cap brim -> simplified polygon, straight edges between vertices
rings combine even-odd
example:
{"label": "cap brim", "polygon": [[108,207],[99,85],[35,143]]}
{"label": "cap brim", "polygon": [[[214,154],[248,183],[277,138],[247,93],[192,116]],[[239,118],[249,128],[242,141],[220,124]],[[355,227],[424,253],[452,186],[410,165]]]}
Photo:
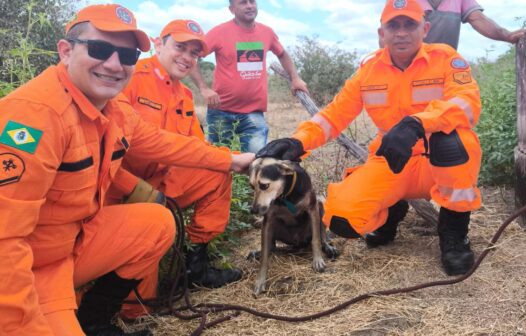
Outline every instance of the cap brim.
{"label": "cap brim", "polygon": [[174,33],[170,33],[170,34],[175,41],[180,42],[193,41],[191,40],[198,41],[201,45],[202,50],[199,56],[203,57],[207,55],[208,53],[208,48],[203,38],[200,38],[194,35],[190,34],[181,33],[181,34]]}
{"label": "cap brim", "polygon": [[382,19],[381,23],[384,24],[388,22],[394,18],[400,16],[406,16],[418,22],[422,21],[424,17],[423,14],[418,14],[412,11],[403,10],[399,10],[391,13],[382,18]]}
{"label": "cap brim", "polygon": [[90,20],[89,22],[96,28],[102,31],[111,32],[133,32],[136,38],[139,45],[139,49],[144,52],[150,51],[150,42],[149,38],[147,34],[141,30],[137,29],[130,29],[130,26],[125,24],[121,24],[113,22],[109,22],[104,20]]}

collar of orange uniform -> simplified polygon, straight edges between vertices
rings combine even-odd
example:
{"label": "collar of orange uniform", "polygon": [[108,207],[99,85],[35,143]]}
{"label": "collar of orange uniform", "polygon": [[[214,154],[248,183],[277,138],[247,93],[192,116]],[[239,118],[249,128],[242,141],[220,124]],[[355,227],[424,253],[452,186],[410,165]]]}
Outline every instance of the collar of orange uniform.
{"label": "collar of orange uniform", "polygon": [[[427,64],[428,62],[429,64],[429,55],[426,49],[427,44],[423,43],[421,47],[415,56],[412,62],[412,64],[417,60],[421,58],[425,60]],[[388,48],[386,47],[387,48],[383,48],[383,50],[379,57],[382,62],[388,65],[394,66],[392,62],[390,54]]]}
{"label": "collar of orange uniform", "polygon": [[158,78],[163,81],[169,81],[171,84],[173,93],[178,96],[184,96],[183,86],[180,80],[172,80],[158,59],[155,55],[150,58],[150,59],[152,67],[151,71],[153,71],[157,77]]}
{"label": "collar of orange uniform", "polygon": [[72,98],[75,102],[80,110],[84,114],[91,120],[95,120],[100,118],[103,123],[107,121],[107,119],[88,99],[72,82],[67,71],[67,69],[63,63],[59,63],[57,66],[57,70],[59,79],[62,84],[68,91]]}

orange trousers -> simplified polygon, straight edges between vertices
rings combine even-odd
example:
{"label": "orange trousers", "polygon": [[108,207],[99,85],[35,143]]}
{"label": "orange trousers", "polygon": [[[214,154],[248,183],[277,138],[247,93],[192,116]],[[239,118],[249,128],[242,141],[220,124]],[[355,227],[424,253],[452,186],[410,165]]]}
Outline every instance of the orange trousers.
{"label": "orange trousers", "polygon": [[481,199],[480,190],[476,187],[481,161],[481,152],[479,140],[473,131],[466,129],[456,129],[469,156],[469,160],[463,164],[451,167],[436,167],[431,165],[427,157],[419,155],[411,158],[401,173],[395,174],[390,170],[384,157],[370,155],[366,163],[355,169],[349,169],[345,178],[341,182],[328,184],[327,198],[324,205],[325,213],[323,219],[324,224],[329,227],[332,216],[338,216],[346,219],[357,233],[361,235],[372,232],[384,224],[387,218],[388,208],[402,199],[432,199],[439,205],[454,211],[462,212],[475,210],[481,206]]}
{"label": "orange trousers", "polygon": [[163,192],[166,196],[174,198],[182,209],[194,204],[194,212],[190,223],[186,227],[186,232],[189,239],[192,243],[207,243],[219,234],[223,233],[229,220],[232,182],[232,175],[229,173],[224,173],[203,169],[179,167],[172,166],[159,171],[153,176],[146,180],[155,188]]}
{"label": "orange trousers", "polygon": [[115,271],[120,277],[128,279],[143,279],[137,290],[145,297],[155,296],[150,284],[157,282],[158,263],[174,241],[175,233],[175,225],[173,217],[167,209],[157,204],[137,203],[139,204],[114,205],[105,207],[91,220],[82,225],[82,232],[77,240],[73,254],[67,258],[45,266],[34,269],[36,287],[43,313],[56,336],[71,336],[84,335],[75,316],[75,289],[111,271]]}

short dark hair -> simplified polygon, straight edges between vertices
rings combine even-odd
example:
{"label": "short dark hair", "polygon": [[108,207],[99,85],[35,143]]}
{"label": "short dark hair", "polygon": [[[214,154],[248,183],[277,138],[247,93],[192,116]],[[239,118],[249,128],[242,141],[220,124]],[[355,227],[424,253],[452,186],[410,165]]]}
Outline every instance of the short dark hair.
{"label": "short dark hair", "polygon": [[168,40],[168,39],[170,36],[170,34],[167,35],[163,37],[162,38],[163,45],[165,45]]}
{"label": "short dark hair", "polygon": [[68,39],[75,39],[79,38],[82,33],[86,30],[88,26],[88,22],[81,22],[79,23],[74,25],[66,34],[65,38]]}

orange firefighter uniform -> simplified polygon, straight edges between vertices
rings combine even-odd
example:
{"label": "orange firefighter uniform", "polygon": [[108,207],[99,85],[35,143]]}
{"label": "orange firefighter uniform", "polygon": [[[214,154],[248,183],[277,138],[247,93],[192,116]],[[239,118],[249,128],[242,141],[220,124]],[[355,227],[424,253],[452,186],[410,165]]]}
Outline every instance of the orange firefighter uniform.
{"label": "orange firefighter uniform", "polygon": [[[313,149],[338,136],[364,108],[378,129],[378,134],[369,147],[369,156],[365,164],[346,176],[342,182],[329,184],[323,220],[328,227],[333,216],[345,218],[360,236],[374,231],[386,221],[388,208],[401,199],[431,198],[441,206],[460,212],[475,210],[481,205],[481,196],[476,184],[480,168],[481,152],[479,141],[473,129],[479,118],[481,106],[478,86],[472,76],[469,64],[449,46],[423,44],[409,67],[403,71],[394,66],[387,48],[381,49],[365,58],[358,70],[326,108],[299,126],[293,136],[301,141],[306,150]],[[389,168],[384,157],[375,156],[383,135],[406,116],[412,116],[420,119],[427,136],[440,131],[450,135],[455,129],[469,157],[468,161],[462,164],[448,167],[431,166],[422,138],[414,147],[411,158],[400,174],[394,174]]]}
{"label": "orange firefighter uniform", "polygon": [[[194,215],[190,223],[186,228],[189,239],[193,243],[207,243],[224,231],[229,219],[232,177],[230,173],[215,172],[205,169],[190,169],[178,166],[168,166],[143,160],[138,161],[125,159],[123,165],[128,171],[137,176],[144,179],[168,196],[174,198],[181,207],[186,207],[194,203]],[[191,92],[180,80],[172,81],[156,56],[139,61],[129,84],[123,92],[129,99],[135,109],[144,120],[170,132],[196,137],[204,141],[204,135],[195,111]]]}
{"label": "orange firefighter uniform", "polygon": [[0,101],[0,262],[0,335],[84,335],[73,313],[76,308],[74,288],[113,270],[123,278],[132,279],[155,278],[157,271],[157,264],[174,239],[174,223],[170,212],[158,204],[139,204],[104,206],[106,193],[120,166],[124,155],[140,160],[144,159],[189,167],[199,166],[224,172],[229,170],[231,163],[230,153],[215,149],[196,138],[165,132],[142,120],[133,110],[123,95],[109,101],[101,114],[72,83],[64,66],[60,64],[45,71],[39,76]]}

